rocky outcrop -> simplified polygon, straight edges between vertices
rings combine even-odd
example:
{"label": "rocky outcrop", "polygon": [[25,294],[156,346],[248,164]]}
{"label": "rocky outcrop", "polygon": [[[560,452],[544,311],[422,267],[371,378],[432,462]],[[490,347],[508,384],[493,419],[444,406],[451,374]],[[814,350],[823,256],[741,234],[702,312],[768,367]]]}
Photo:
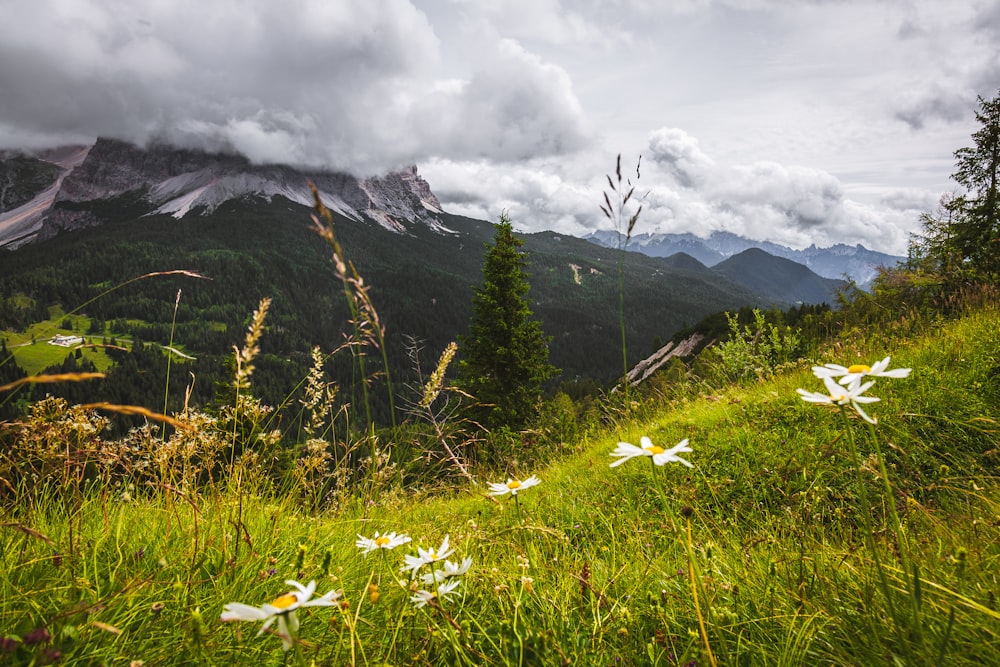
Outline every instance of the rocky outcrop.
{"label": "rocky outcrop", "polygon": [[[43,152],[33,157],[19,156],[29,162],[30,168],[26,176],[23,170],[13,169],[7,172],[5,180],[8,190],[1,199],[7,201],[9,191],[21,189],[27,197],[15,198],[12,207],[0,206],[0,247],[12,249],[36,239],[41,231],[46,216],[51,210],[65,178],[86,159],[90,146],[68,146]],[[39,191],[37,182],[33,183],[32,173],[42,171],[55,179],[49,186]]]}
{"label": "rocky outcrop", "polygon": [[630,386],[637,386],[674,357],[683,357],[690,356],[698,350],[705,337],[701,333],[696,333],[676,344],[672,341],[658,350],[651,356],[635,365],[628,373],[626,377]]}
{"label": "rocky outcrop", "polygon": [[192,214],[210,213],[226,201],[247,197],[271,198],[280,196],[306,206],[314,204],[309,182],[315,183],[327,207],[357,221],[370,221],[396,232],[405,233],[412,224],[424,224],[439,232],[449,232],[440,221],[441,206],[425,180],[420,177],[415,166],[401,172],[361,179],[345,173],[302,170],[282,165],[255,165],[241,155],[205,152],[157,144],[144,148],[113,139],[98,139],[84,160],[64,178],[51,206],[46,209],[37,232],[37,239],[49,238],[58,232],[103,222],[101,207],[89,206],[89,202],[116,200],[132,214],[165,214],[180,217]]}

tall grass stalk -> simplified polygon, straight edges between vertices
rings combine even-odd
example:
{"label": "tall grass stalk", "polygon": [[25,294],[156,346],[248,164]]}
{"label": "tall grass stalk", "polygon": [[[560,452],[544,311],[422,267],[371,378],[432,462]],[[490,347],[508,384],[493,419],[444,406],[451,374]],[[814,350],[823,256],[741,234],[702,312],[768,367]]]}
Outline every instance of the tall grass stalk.
{"label": "tall grass stalk", "polygon": [[342,281],[344,296],[350,312],[353,336],[350,342],[359,375],[367,423],[372,424],[371,406],[368,393],[368,383],[371,379],[366,369],[364,346],[373,346],[380,351],[387,389],[392,427],[396,428],[395,400],[389,368],[383,328],[365,283],[352,262],[346,256],[334,232],[332,213],[323,203],[319,192],[314,183],[309,183],[314,199],[315,213],[312,217],[315,231],[331,246],[336,275]]}
{"label": "tall grass stalk", "polygon": [[[621,154],[619,153],[616,160],[615,181],[607,174],[607,180],[611,195],[604,191],[604,203],[600,205],[601,210],[614,225],[616,232],[616,246],[618,250],[618,283],[619,319],[623,368],[622,379],[625,404],[628,411],[630,384],[628,380],[628,367],[624,302],[624,264],[627,246],[642,209],[641,203],[632,215],[626,219],[627,206],[634,194],[635,189],[630,178],[623,179],[621,164]],[[636,182],[640,177],[641,155],[636,162]]]}
{"label": "tall grass stalk", "polygon": [[[172,316],[167,354],[167,363],[164,392],[164,396],[162,413],[167,414],[170,385],[170,379],[172,362],[174,353],[173,347],[177,313],[182,292],[179,288],[177,292]],[[165,439],[166,435],[163,431],[163,436]]]}

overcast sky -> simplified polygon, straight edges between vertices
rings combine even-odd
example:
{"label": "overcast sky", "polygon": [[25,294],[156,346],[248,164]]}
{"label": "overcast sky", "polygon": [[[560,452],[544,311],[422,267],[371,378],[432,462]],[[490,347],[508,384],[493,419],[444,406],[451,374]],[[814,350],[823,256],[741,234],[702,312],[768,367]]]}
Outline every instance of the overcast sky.
{"label": "overcast sky", "polygon": [[416,163],[448,211],[494,221],[505,208],[517,228],[579,234],[610,225],[597,208],[619,151],[628,176],[643,156],[637,191],[645,205],[635,233],[661,231],[707,233],[723,230],[798,247],[844,242],[902,254],[921,212],[934,210],[941,195],[952,190],[953,151],[971,143],[977,94],[990,99],[1000,92],[1000,0],[196,0],[0,0],[0,147],[40,147],[110,136],[142,143],[158,138],[186,145],[239,150],[255,161],[327,166],[367,175]]}

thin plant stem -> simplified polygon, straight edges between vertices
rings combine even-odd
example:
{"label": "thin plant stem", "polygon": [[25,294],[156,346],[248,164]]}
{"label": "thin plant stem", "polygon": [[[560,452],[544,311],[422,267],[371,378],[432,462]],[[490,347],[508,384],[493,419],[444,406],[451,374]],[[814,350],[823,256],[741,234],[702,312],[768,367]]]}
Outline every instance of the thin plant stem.
{"label": "thin plant stem", "polygon": [[652,457],[650,457],[651,471],[655,486],[661,501],[665,515],[670,520],[672,533],[676,534],[678,530],[676,521],[670,507],[663,484],[661,477],[658,473],[656,465]]}
{"label": "thin plant stem", "polygon": [[[694,554],[690,518],[686,524],[686,538],[682,535],[680,540],[684,548],[688,563],[692,596],[699,625],[700,632],[710,663],[713,667],[717,665],[711,646],[699,601],[700,597],[707,597],[702,590],[699,596],[701,585],[697,572],[697,566]],[[655,463],[650,456],[653,479],[663,506],[665,515],[669,518],[673,534],[677,536],[678,530],[677,522],[667,498],[666,493]]]}
{"label": "thin plant stem", "polygon": [[[169,386],[172,362],[174,337],[176,323],[176,319],[179,306],[179,302],[182,291],[178,289],[173,310],[167,354],[167,364],[163,406],[162,413],[167,415],[167,410],[169,394]],[[166,437],[165,429],[161,429],[162,439],[165,443]]]}
{"label": "thin plant stem", "polygon": [[699,597],[699,590],[701,586],[700,578],[697,573],[693,550],[691,523],[689,518],[686,522],[686,540],[682,540],[684,543],[688,558],[689,566],[689,575],[691,586],[691,590],[696,613],[699,623],[700,632],[709,661],[712,667],[716,667],[717,663],[711,648],[703,615],[700,608]]}
{"label": "thin plant stem", "polygon": [[[606,190],[604,194],[604,202],[601,206],[601,210],[614,225],[616,232],[616,244],[618,251],[618,300],[623,369],[622,380],[626,412],[629,406],[629,389],[626,332],[624,308],[624,263],[628,242],[642,209],[641,204],[632,216],[625,220],[625,212],[626,206],[635,192],[635,188],[630,179],[623,179],[621,165],[621,154],[619,153],[616,160],[615,181],[608,174],[607,179],[610,190],[614,193],[614,205]],[[636,181],[640,178],[641,155],[636,165]]]}
{"label": "thin plant stem", "polygon": [[865,541],[869,547],[878,575],[880,588],[885,598],[901,649],[911,658],[909,645],[904,634],[903,627],[894,603],[890,586],[880,558],[875,540],[871,518],[869,512],[871,507],[866,486],[860,474],[862,469],[862,463],[846,406],[839,406],[841,416],[844,421],[857,478],[858,492],[861,498],[861,515],[863,524]]}
{"label": "thin plant stem", "polygon": [[905,535],[895,506],[894,495],[878,437],[874,425],[866,422],[878,462],[879,470],[889,514],[892,530],[898,547],[900,559],[902,563],[904,576],[911,578],[907,585],[912,608],[912,626],[911,631],[919,645],[923,648],[923,638],[921,627],[919,588],[919,574],[916,563],[911,561],[909,555],[909,543]]}

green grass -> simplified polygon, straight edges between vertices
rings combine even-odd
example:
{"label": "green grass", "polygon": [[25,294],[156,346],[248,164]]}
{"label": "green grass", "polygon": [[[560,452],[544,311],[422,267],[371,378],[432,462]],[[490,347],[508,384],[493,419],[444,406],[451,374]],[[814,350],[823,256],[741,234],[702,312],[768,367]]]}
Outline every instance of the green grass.
{"label": "green grass", "polygon": [[[85,315],[73,314],[68,316],[60,305],[49,307],[49,319],[32,324],[24,332],[0,331],[0,336],[6,340],[8,350],[13,354],[15,362],[29,374],[36,374],[49,367],[61,364],[70,354],[74,354],[77,347],[68,348],[48,344],[50,339],[58,335],[78,335],[84,337],[84,343],[79,348],[83,359],[92,362],[99,371],[108,371],[115,363],[100,346],[104,339],[114,339],[119,346],[130,348],[132,339],[128,334],[116,333],[107,329],[101,334],[83,333],[89,331],[91,319]],[[142,326],[146,322],[130,318],[127,322],[130,326]],[[187,354],[185,346],[178,344],[174,347],[183,354]],[[68,318],[72,328],[62,327]],[[213,329],[225,331],[225,324],[218,323],[222,327]]]}
{"label": "green grass", "polygon": [[[141,488],[97,484],[77,495],[72,485],[24,488],[20,501],[4,510],[0,547],[0,635],[21,637],[42,626],[53,636],[52,642],[15,648],[14,664],[40,660],[45,649],[61,651],[63,664],[220,664],[709,665],[708,646],[718,665],[937,665],[1000,664],[1000,582],[1000,486],[995,472],[1000,461],[1000,312],[994,307],[937,327],[928,335],[888,349],[860,349],[860,360],[870,362],[891,353],[893,365],[914,368],[908,379],[880,379],[870,392],[882,399],[870,407],[894,492],[883,494],[870,436],[860,420],[850,422],[865,466],[856,470],[837,410],[800,401],[794,390],[822,388],[807,367],[773,379],[643,408],[647,418],[577,442],[578,453],[536,471],[543,484],[521,492],[519,513],[509,497],[490,498],[483,481],[478,487],[405,489],[349,497],[335,510],[314,514],[300,508],[288,494],[236,490],[235,481],[194,492],[181,486]],[[318,593],[343,588],[343,607],[300,609],[302,644],[285,656],[275,636],[256,636],[260,623],[219,622],[224,605],[235,600],[259,606],[286,591],[285,579],[318,580]],[[437,608],[415,609],[398,581],[404,553],[439,545],[446,534],[456,550],[451,560],[474,559],[455,597]],[[611,469],[609,454],[619,439],[637,443],[643,434],[665,448],[688,437],[693,470],[674,464],[654,469],[645,458]],[[376,530],[406,532],[414,543],[364,559],[354,545],[357,534],[372,536]],[[913,620],[911,587],[901,568],[903,552],[920,567],[919,621]],[[889,599],[879,580],[862,513],[875,524],[874,547],[889,583]],[[895,503],[905,544],[899,545],[889,524],[888,502]],[[854,348],[820,362],[854,363]],[[897,633],[890,617],[889,600],[905,628]],[[864,484],[872,505],[859,506],[859,484]],[[377,602],[369,596],[372,582],[380,582]]]}
{"label": "green grass", "polygon": [[[98,336],[82,333],[89,324],[89,319],[81,316],[72,316],[74,323],[72,330],[60,327],[65,317],[60,315],[55,318],[30,325],[25,332],[15,332],[5,331],[0,333],[6,340],[8,351],[13,354],[15,362],[29,374],[36,374],[48,367],[61,364],[68,356],[75,353],[76,347],[70,348],[52,345],[48,341],[56,335],[81,335],[84,339],[84,346],[80,347],[82,358],[91,361],[99,371],[106,371],[115,364],[102,348],[85,346],[93,344],[101,344],[104,335]],[[128,337],[115,337],[120,345],[128,346],[129,342]],[[82,328],[78,323],[81,321],[87,323]]]}

